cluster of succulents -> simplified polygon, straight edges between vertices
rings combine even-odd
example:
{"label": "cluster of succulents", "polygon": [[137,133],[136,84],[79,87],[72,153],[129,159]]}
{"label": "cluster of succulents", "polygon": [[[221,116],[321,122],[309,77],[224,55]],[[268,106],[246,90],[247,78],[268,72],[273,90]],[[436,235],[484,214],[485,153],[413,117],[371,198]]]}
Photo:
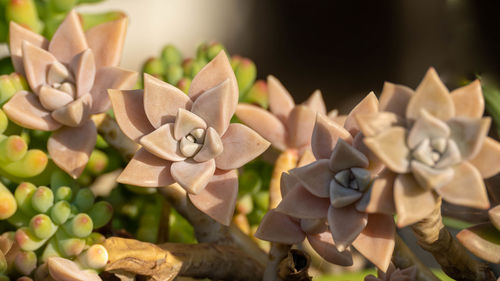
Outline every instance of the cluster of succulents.
{"label": "cluster of succulents", "polygon": [[[343,266],[353,265],[353,248],[378,268],[378,277],[367,276],[366,280],[415,280],[420,269],[413,267],[397,269],[391,262],[397,244],[396,229],[411,225],[420,236],[428,234],[438,236],[432,243],[439,244],[442,230],[441,214],[436,211],[443,200],[456,205],[486,210],[491,206],[483,180],[500,172],[500,143],[487,136],[491,121],[484,114],[484,102],[480,82],[475,81],[450,93],[434,69],[430,69],[415,91],[404,86],[386,83],[379,99],[372,91],[345,116],[334,110],[328,112],[321,92],[317,89],[303,104],[297,104],[286,88],[276,77],[269,75],[267,81],[257,80],[256,66],[251,60],[238,56],[229,57],[220,43],[200,44],[195,58],[186,58],[172,45],[165,46],[159,58],[150,58],[143,66],[142,89],[136,89],[138,73],[118,67],[128,20],[121,14],[110,13],[94,16],[79,15],[72,8],[77,4],[96,1],[3,1],[3,4],[10,51],[14,73],[0,76],[0,227],[0,281],[15,277],[19,280],[103,280],[102,272],[128,280],[136,274],[151,276],[151,280],[172,279],[191,264],[214,271],[232,269],[224,266],[218,269],[202,258],[179,265],[186,256],[168,242],[187,243],[206,242],[222,256],[224,246],[247,242],[232,230],[232,222],[271,256],[266,272],[271,278],[283,273],[275,253],[297,244],[308,244],[324,261]],[[457,238],[470,252],[487,261],[500,264],[500,206],[488,210],[490,222],[462,230]],[[104,119],[116,126],[116,131],[102,131]],[[122,240],[108,240],[109,235],[133,238],[133,244]],[[272,145],[275,164],[268,163],[273,153],[260,157]],[[232,258],[237,259],[242,249],[230,249]],[[244,253],[244,265],[256,262]],[[429,231],[422,222],[436,220]],[[206,241],[206,236],[216,236],[223,232],[222,238]],[[442,266],[455,266],[454,256]],[[459,262],[471,258],[459,254]],[[131,261],[142,268],[126,266]],[[232,279],[218,274],[216,279]]]}
{"label": "cluster of succulents", "polygon": [[107,262],[107,251],[99,244],[103,242],[105,238],[102,234],[93,231],[104,226],[111,220],[113,209],[109,202],[103,201],[95,202],[95,198],[90,189],[84,188],[77,190],[67,186],[37,187],[28,182],[23,182],[17,186],[13,194],[6,186],[0,185],[2,204],[1,220],[7,220],[16,230],[4,232],[2,237],[17,247],[15,256],[11,256],[3,273],[26,275],[32,274],[39,264],[47,262],[50,257],[60,257],[75,260],[81,267],[86,269],[101,270]]}

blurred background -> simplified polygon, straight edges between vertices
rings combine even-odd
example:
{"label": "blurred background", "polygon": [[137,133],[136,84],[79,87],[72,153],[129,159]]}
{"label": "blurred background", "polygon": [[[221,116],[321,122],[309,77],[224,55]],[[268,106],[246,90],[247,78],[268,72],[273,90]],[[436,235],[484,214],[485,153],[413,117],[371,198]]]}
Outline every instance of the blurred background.
{"label": "blurred background", "polygon": [[429,66],[434,66],[450,88],[454,88],[465,78],[473,78],[475,74],[487,73],[496,74],[500,73],[500,35],[497,15],[500,8],[500,1],[432,0],[332,1],[255,0],[251,1],[219,0],[109,0],[98,4],[80,7],[79,11],[100,11],[120,8],[130,16],[130,23],[122,66],[138,70],[148,57],[157,55],[166,43],[174,43],[187,56],[193,55],[199,42],[215,40],[223,43],[231,54],[239,54],[252,59],[257,64],[258,78],[264,78],[271,73],[281,80],[298,102],[305,100],[315,89],[321,89],[329,109],[337,108],[343,113],[371,90],[379,94],[384,81],[399,83],[415,88]]}

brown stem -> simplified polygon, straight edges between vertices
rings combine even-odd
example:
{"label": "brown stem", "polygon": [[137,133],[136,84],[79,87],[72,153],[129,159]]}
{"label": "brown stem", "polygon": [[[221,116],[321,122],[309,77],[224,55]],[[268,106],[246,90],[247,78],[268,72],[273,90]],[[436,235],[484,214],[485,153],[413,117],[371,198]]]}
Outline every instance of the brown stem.
{"label": "brown stem", "polygon": [[288,255],[280,262],[279,267],[278,276],[278,280],[283,281],[308,281],[312,280],[308,273],[309,265],[310,267],[310,256],[306,253],[299,250],[293,249],[288,251]]}
{"label": "brown stem", "polygon": [[170,252],[182,262],[182,266],[178,275],[196,278],[208,278],[212,280],[262,280],[263,272],[263,267],[245,252],[232,246],[224,245],[220,245],[212,243],[188,244],[165,243],[158,246]]}
{"label": "brown stem", "polygon": [[393,254],[392,261],[396,267],[400,269],[404,269],[414,265],[417,267],[417,281],[440,281],[440,279],[435,276],[429,268],[424,265],[405,243],[400,236],[396,234],[395,239],[395,248]]}
{"label": "brown stem", "polygon": [[411,226],[419,244],[425,250],[431,253],[447,275],[456,280],[493,281],[496,279],[494,274],[486,264],[472,258],[465,248],[455,239],[452,236],[442,223],[441,208],[441,199],[433,211],[428,217]]}
{"label": "brown stem", "polygon": [[277,280],[278,276],[279,266],[282,260],[283,260],[287,257],[289,252],[291,248],[291,245],[282,244],[278,243],[271,243],[271,247],[269,253],[269,261],[266,266],[264,273],[263,281],[273,281]]}
{"label": "brown stem", "polygon": [[298,152],[293,149],[287,149],[280,154],[276,160],[275,163],[269,188],[269,209],[275,209],[280,202],[282,198],[281,194],[280,185],[280,180],[282,172],[287,172],[297,166],[298,158]]}
{"label": "brown stem", "polygon": [[228,227],[218,223],[199,210],[191,203],[186,195],[186,192],[178,184],[174,184],[167,187],[159,188],[159,190],[165,197],[172,207],[176,209],[183,217],[187,219],[194,228],[196,239],[201,243],[213,243],[221,245],[231,245],[237,247],[255,259],[264,267],[268,260],[266,253],[262,251],[259,247],[251,238],[236,227],[232,225]]}
{"label": "brown stem", "polygon": [[92,118],[97,128],[100,135],[114,148],[122,155],[124,159],[129,160],[133,157],[134,154],[140,146],[126,136],[124,134],[119,127],[115,120],[108,115],[104,113],[92,116]]}

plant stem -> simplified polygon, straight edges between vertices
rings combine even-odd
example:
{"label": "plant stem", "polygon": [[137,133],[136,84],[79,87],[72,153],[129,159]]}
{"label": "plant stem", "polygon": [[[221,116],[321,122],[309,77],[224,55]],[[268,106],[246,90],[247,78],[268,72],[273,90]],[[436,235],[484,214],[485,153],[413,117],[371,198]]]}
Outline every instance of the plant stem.
{"label": "plant stem", "polygon": [[417,267],[417,281],[439,281],[440,279],[435,276],[429,268],[424,265],[405,243],[397,233],[395,239],[395,248],[393,254],[392,261],[396,267],[400,269],[404,269],[414,265]]}
{"label": "plant stem", "polygon": [[269,209],[275,209],[282,199],[280,187],[280,180],[282,172],[287,172],[297,166],[298,158],[298,152],[293,149],[287,149],[280,154],[276,160],[275,163],[269,188]]}
{"label": "plant stem", "polygon": [[105,113],[93,115],[92,119],[96,125],[99,133],[106,141],[110,145],[117,150],[118,150],[124,159],[129,160],[133,157],[134,154],[140,146],[126,136],[124,134],[119,127],[115,120]]}
{"label": "plant stem", "polygon": [[454,279],[459,281],[463,280],[482,281],[492,281],[496,280],[495,275],[486,264],[472,258],[465,248],[455,239],[452,236],[442,223],[441,208],[441,200],[439,200],[433,211],[428,217],[411,226],[419,244],[425,250],[431,253],[447,275]]}

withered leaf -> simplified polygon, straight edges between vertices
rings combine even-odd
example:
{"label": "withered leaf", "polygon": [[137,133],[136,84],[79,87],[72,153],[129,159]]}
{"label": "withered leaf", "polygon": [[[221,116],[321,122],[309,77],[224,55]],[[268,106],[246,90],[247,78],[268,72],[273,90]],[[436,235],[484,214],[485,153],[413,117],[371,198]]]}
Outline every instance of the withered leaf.
{"label": "withered leaf", "polygon": [[122,278],[128,279],[130,275],[124,273],[130,273],[147,276],[148,280],[157,281],[166,281],[173,280],[179,272],[183,263],[168,251],[164,250],[153,244],[130,239],[115,237],[111,237],[106,240],[103,245],[107,249],[109,258],[108,264],[105,268],[105,271],[116,273]]}

